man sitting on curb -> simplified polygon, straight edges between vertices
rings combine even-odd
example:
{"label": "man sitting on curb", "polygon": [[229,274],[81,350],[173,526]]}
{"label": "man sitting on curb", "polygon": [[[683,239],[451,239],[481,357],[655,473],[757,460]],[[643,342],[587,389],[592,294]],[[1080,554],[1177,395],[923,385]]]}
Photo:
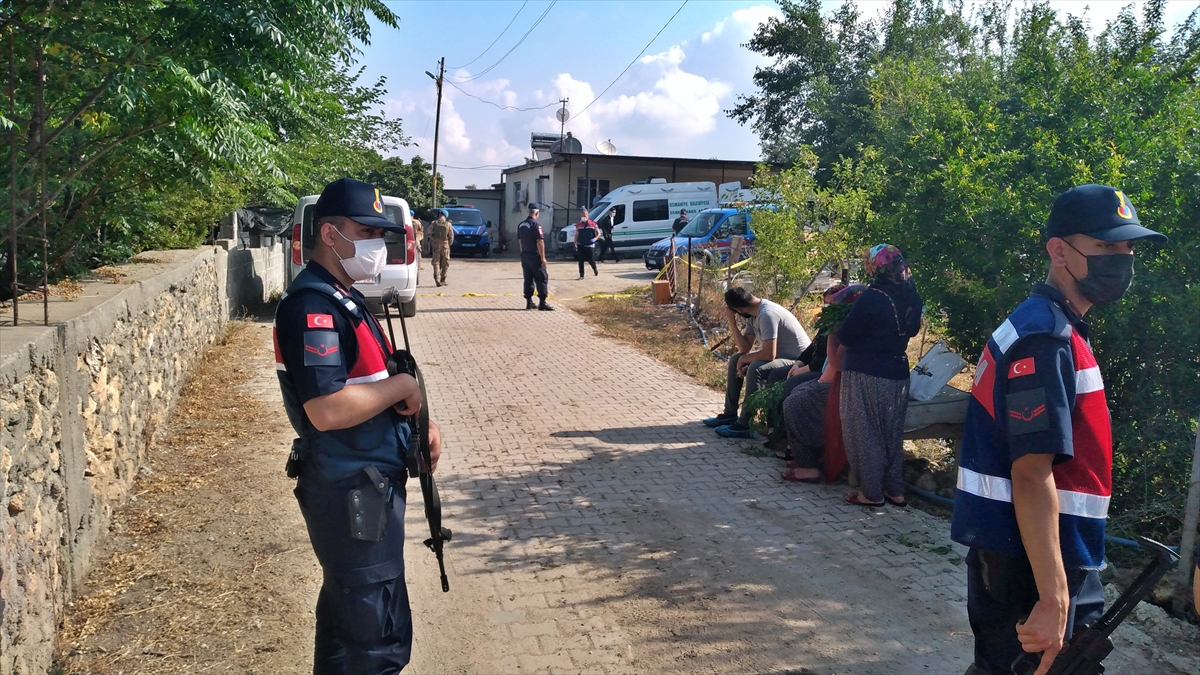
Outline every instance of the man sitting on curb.
{"label": "man sitting on curb", "polygon": [[[745,410],[738,416],[739,399],[745,381],[746,397],[752,395],[767,379],[771,371],[778,368],[789,368],[810,344],[810,339],[796,317],[784,307],[770,301],[758,298],[742,288],[731,288],[724,293],[730,331],[738,346],[738,353],[730,357],[727,378],[725,408],[721,415],[703,420],[706,426],[713,427],[719,436],[735,438],[754,438],[758,435],[749,427],[749,417]],[[748,320],[745,332],[739,331],[737,324],[738,314]],[[756,337],[760,342],[759,350],[751,351]]]}

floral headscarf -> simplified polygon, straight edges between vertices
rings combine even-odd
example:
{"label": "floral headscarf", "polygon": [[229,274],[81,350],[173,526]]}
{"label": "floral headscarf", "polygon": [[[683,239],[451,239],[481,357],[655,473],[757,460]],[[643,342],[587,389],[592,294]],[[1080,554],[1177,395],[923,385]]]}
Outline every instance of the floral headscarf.
{"label": "floral headscarf", "polygon": [[866,273],[870,280],[870,287],[886,294],[893,302],[896,312],[897,327],[902,335],[915,336],[920,329],[923,301],[916,289],[909,267],[898,248],[889,244],[878,244],[870,249],[866,257]]}

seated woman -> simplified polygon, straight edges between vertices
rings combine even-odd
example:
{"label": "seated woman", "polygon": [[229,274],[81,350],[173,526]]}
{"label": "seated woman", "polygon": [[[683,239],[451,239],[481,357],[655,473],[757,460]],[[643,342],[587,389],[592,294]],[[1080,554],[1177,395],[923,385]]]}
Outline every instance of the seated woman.
{"label": "seated woman", "polygon": [[907,409],[909,366],[906,351],[909,339],[919,333],[924,302],[915,287],[908,266],[896,246],[880,244],[870,249],[865,266],[871,284],[860,296],[835,336],[846,348],[841,383],[840,410],[845,448],[860,489],[845,495],[845,502],[874,508],[886,502],[899,506],[905,505],[903,476],[903,428]]}
{"label": "seated woman", "polygon": [[[826,358],[826,341],[828,331],[818,329],[810,344],[792,366],[788,370],[778,369],[772,372],[768,379],[768,385],[774,384],[785,380],[784,399],[801,383],[817,378],[822,371]],[[824,306],[828,306],[839,292],[845,289],[844,285],[839,284],[830,287],[822,294]]]}
{"label": "seated woman", "polygon": [[[781,476],[788,481],[816,483],[821,481],[825,437],[824,422],[829,391],[840,369],[843,352],[833,333],[837,327],[835,323],[817,333],[826,335],[826,352],[823,364],[817,370],[819,378],[799,382],[783,402],[783,417],[788,431],[788,447],[792,457],[791,468]],[[855,285],[838,290],[827,298],[828,305],[851,305],[866,286]],[[834,314],[822,310],[824,316],[828,318]],[[818,324],[824,323],[819,317]]]}

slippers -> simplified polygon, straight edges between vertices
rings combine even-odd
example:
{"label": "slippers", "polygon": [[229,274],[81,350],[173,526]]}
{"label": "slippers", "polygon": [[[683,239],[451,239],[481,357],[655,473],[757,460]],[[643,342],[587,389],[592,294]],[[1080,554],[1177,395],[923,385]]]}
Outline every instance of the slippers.
{"label": "slippers", "polygon": [[873,503],[861,500],[858,491],[845,494],[844,501],[848,504],[872,508],[876,508],[884,506],[884,502]]}
{"label": "slippers", "polygon": [[779,450],[774,453],[777,458],[783,460],[792,460],[793,458],[789,451],[784,450]]}
{"label": "slippers", "polygon": [[781,476],[785,481],[807,483],[814,484],[819,483],[823,480],[820,474],[819,474],[810,478],[798,478],[793,471],[789,470],[789,471],[782,472]]}
{"label": "slippers", "polygon": [[906,499],[896,499],[889,496],[885,494],[885,501],[890,504],[897,507],[901,508],[905,508],[909,505]]}

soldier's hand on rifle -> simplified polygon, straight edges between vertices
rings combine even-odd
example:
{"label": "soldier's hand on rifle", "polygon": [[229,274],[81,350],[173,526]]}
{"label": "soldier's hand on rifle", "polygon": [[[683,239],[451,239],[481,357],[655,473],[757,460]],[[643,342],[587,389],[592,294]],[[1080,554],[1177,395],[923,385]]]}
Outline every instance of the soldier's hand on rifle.
{"label": "soldier's hand on rifle", "polygon": [[402,415],[409,416],[417,414],[422,406],[422,399],[419,387],[415,379],[410,375],[402,373],[389,377],[387,381],[397,387],[398,400],[393,407],[396,412]]}
{"label": "soldier's hand on rifle", "polygon": [[1063,647],[1063,639],[1066,627],[1069,604],[1069,599],[1064,592],[1061,597],[1050,597],[1038,600],[1028,618],[1022,623],[1017,623],[1016,632],[1024,650],[1030,653],[1042,652],[1041,662],[1034,675],[1046,675],[1055,658]]}
{"label": "soldier's hand on rifle", "polygon": [[440,457],[442,446],[442,439],[438,425],[432,421],[427,422],[429,426],[428,430],[430,449],[430,473],[436,472],[437,465]]}

